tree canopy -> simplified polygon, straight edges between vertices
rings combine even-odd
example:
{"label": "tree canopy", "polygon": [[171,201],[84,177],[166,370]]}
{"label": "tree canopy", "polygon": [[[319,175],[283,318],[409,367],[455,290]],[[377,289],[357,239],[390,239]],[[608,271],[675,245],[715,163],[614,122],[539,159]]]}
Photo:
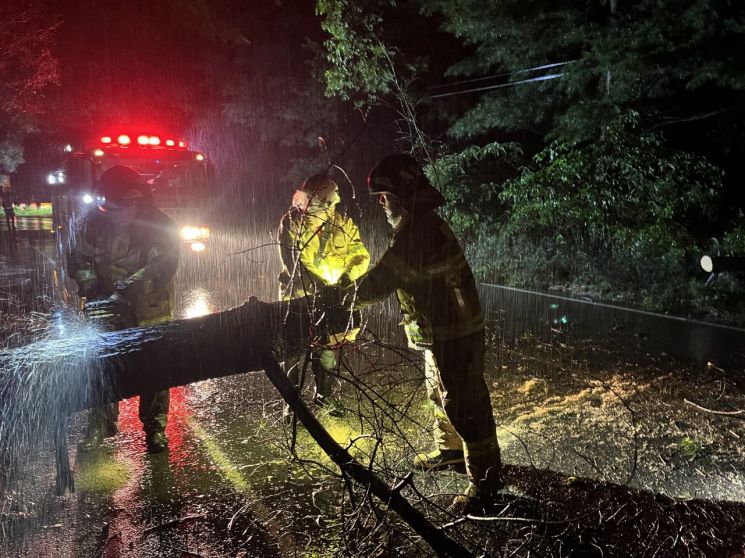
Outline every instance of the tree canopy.
{"label": "tree canopy", "polygon": [[52,49],[57,24],[46,19],[37,4],[12,0],[0,5],[0,175],[4,176],[15,171],[23,159],[22,143],[25,136],[36,127],[36,118],[44,111],[49,86],[58,83],[58,65]]}
{"label": "tree canopy", "polygon": [[[536,285],[583,283],[609,296],[623,292],[646,307],[685,309],[709,296],[697,287],[703,284],[690,262],[716,239],[720,249],[732,253],[738,250],[745,198],[740,187],[745,140],[743,93],[745,65],[738,54],[745,45],[745,14],[739,4],[728,0],[546,1],[423,0],[405,5],[418,7],[417,17],[395,17],[401,5],[392,0],[318,0],[317,7],[329,36],[325,44],[331,70],[326,73],[327,92],[376,103],[416,107],[416,112],[400,111],[416,120],[418,135],[409,137],[409,149],[427,154],[430,178],[448,195],[447,214],[468,242],[472,261],[481,272],[509,283]],[[430,34],[417,33],[418,44],[412,46],[409,29],[414,23],[430,27]],[[458,46],[438,53],[443,33]],[[518,254],[533,255],[532,263]]]}

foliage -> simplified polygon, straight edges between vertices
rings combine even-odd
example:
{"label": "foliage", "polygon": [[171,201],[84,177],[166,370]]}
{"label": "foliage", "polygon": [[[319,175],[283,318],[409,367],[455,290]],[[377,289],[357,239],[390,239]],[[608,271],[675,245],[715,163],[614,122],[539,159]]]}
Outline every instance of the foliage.
{"label": "foliage", "polygon": [[389,62],[393,55],[393,49],[386,45],[378,38],[383,20],[379,13],[382,6],[395,6],[395,0],[371,0],[365,1],[343,0],[318,0],[316,4],[316,13],[322,17],[321,27],[329,36],[324,45],[330,66],[324,73],[328,96],[339,95],[346,100],[353,94],[363,92],[370,96],[376,96],[390,92],[393,75]]}
{"label": "foliage", "polygon": [[685,309],[696,295],[696,283],[692,283],[692,263],[708,240],[697,237],[689,224],[693,221],[714,221],[717,217],[716,201],[721,187],[721,171],[701,157],[667,148],[660,134],[640,131],[638,114],[632,112],[621,116],[605,128],[598,141],[580,148],[554,143],[535,157],[533,168],[527,168],[517,177],[506,182],[503,189],[488,184],[486,201],[496,200],[509,209],[499,218],[455,220],[463,235],[479,239],[478,249],[470,248],[479,273],[507,283],[545,287],[549,285],[590,285],[606,294],[635,293],[635,301],[653,309]]}
{"label": "foliage", "polygon": [[693,461],[705,455],[705,449],[699,440],[685,436],[678,443],[678,449],[681,455],[688,461]]}
{"label": "foliage", "polygon": [[0,5],[0,174],[12,173],[23,160],[23,139],[36,125],[36,119],[42,112],[45,100],[44,94],[48,87],[58,82],[57,61],[51,50],[56,24],[45,21],[37,4],[13,0]]}
{"label": "foliage", "polygon": [[470,146],[457,153],[445,155],[437,159],[425,169],[430,180],[443,194],[447,200],[443,212],[455,228],[463,232],[467,232],[483,224],[496,225],[505,212],[505,206],[499,195],[504,181],[514,176],[522,154],[519,144],[492,142],[482,147]]}
{"label": "foliage", "polygon": [[[501,130],[514,131],[535,130],[548,138],[570,144],[596,137],[604,125],[624,109],[633,108],[658,126],[680,121],[720,117],[719,125],[726,128],[736,106],[735,100],[745,88],[745,66],[735,58],[745,39],[745,17],[738,3],[727,0],[639,0],[627,3],[569,0],[558,2],[509,0],[487,3],[476,0],[430,0],[421,3],[426,13],[443,15],[445,28],[473,49],[449,70],[451,76],[483,76],[506,74],[488,83],[513,82],[550,75],[558,77],[494,90],[486,93],[453,125],[452,132],[456,137],[469,138]],[[565,63],[561,66],[525,71],[552,63]]]}
{"label": "foliage", "polygon": [[[427,174],[449,200],[443,211],[463,239],[469,259],[482,278],[526,286],[562,285],[633,300],[649,308],[668,311],[725,304],[738,291],[735,281],[725,281],[706,291],[692,261],[717,237],[724,253],[741,254],[745,251],[740,168],[745,144],[741,96],[745,81],[745,65],[733,57],[745,41],[745,16],[738,4],[725,0],[639,0],[629,3],[601,0],[528,1],[420,0],[418,25],[428,24],[433,32],[417,34],[420,45],[412,45],[398,18],[385,16],[385,0],[320,0],[318,13],[332,38],[325,44],[331,69],[326,75],[327,91],[385,103],[392,97],[404,108],[415,104],[418,112],[400,111],[422,135],[440,139],[434,150],[424,149],[430,162]],[[444,75],[434,74],[435,65],[416,65],[421,82],[438,85],[431,95],[412,102],[411,92],[396,86],[396,76],[425,49],[435,52],[442,40],[437,27],[461,43],[442,58],[449,66]]]}
{"label": "foliage", "polygon": [[429,116],[425,111],[423,119],[419,113],[421,107],[423,78],[430,74],[433,67],[446,68],[448,56],[454,46],[444,34],[440,34],[430,20],[422,17],[417,3],[392,0],[318,0],[316,12],[321,18],[321,27],[327,34],[324,45],[325,69],[323,76],[327,96],[350,101],[366,117],[375,106],[385,108],[386,116],[377,115],[379,120],[393,119],[391,131],[382,139],[387,142],[389,151],[410,151],[431,160],[436,144],[427,127]]}

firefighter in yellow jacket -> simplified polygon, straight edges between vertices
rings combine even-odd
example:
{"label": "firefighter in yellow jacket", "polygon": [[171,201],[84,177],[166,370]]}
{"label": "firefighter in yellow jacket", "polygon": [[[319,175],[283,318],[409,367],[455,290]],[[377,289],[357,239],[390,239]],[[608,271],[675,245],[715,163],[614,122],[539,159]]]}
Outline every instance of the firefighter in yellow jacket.
{"label": "firefighter in yellow jacket", "polygon": [[448,225],[434,210],[445,202],[443,196],[430,185],[416,160],[407,155],[392,155],[373,167],[368,179],[369,193],[378,196],[392,230],[389,248],[374,267],[357,281],[355,297],[357,305],[362,306],[382,300],[395,291],[404,317],[404,326],[410,347],[423,352],[428,395],[435,407],[434,433],[435,450],[415,456],[414,465],[417,469],[434,470],[465,463],[469,484],[466,494],[456,497],[454,507],[460,509],[494,500],[503,488],[500,453],[489,393],[484,377],[484,325],[475,280],[457,240]]}
{"label": "firefighter in yellow jacket", "polygon": [[[292,208],[284,215],[279,227],[278,240],[283,269],[280,275],[280,299],[285,300],[314,294],[320,285],[348,285],[360,277],[368,268],[370,256],[360,238],[359,229],[351,219],[336,209],[340,201],[338,185],[325,174],[313,176],[304,182],[293,196]],[[331,396],[327,372],[337,370],[338,364],[334,347],[343,342],[353,340],[357,330],[352,329],[343,334],[331,335],[326,346],[312,350],[310,364],[315,380],[314,402],[325,409],[333,416],[343,416],[343,407]],[[297,386],[302,360],[298,363],[288,364],[288,376]]]}
{"label": "firefighter in yellow jacket", "polygon": [[[174,275],[177,269],[179,256],[179,238],[175,223],[154,205],[148,186],[140,181],[140,177],[133,169],[122,166],[114,166],[103,173],[96,190],[98,207],[85,216],[68,259],[68,271],[78,285],[78,294],[88,302],[91,309],[104,299],[119,328],[156,324],[172,320],[174,304]],[[157,453],[167,449],[165,430],[169,406],[169,390],[141,394],[138,415],[143,424],[148,452]],[[85,451],[99,446],[103,438],[117,434],[118,403],[91,410],[87,434],[81,445]]]}

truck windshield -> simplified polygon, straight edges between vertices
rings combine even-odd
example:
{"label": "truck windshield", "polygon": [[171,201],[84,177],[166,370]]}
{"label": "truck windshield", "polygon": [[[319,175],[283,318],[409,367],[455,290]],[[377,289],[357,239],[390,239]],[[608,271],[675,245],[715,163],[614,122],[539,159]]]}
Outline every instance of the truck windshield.
{"label": "truck windshield", "polygon": [[208,189],[208,179],[206,167],[202,162],[164,160],[158,159],[141,159],[129,158],[125,160],[104,157],[100,164],[99,174],[113,166],[123,164],[133,169],[140,174],[142,181],[151,185],[154,201],[161,208],[197,207],[202,205]]}

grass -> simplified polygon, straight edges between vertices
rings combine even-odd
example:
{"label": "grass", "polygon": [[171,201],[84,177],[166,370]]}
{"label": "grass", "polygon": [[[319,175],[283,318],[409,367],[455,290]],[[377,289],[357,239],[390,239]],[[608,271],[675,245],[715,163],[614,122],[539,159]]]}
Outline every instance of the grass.
{"label": "grass", "polygon": [[[19,204],[14,204],[15,213],[17,217],[52,217],[52,204],[48,202],[39,202],[41,203]],[[5,216],[4,211],[0,208],[0,213],[4,219]]]}

